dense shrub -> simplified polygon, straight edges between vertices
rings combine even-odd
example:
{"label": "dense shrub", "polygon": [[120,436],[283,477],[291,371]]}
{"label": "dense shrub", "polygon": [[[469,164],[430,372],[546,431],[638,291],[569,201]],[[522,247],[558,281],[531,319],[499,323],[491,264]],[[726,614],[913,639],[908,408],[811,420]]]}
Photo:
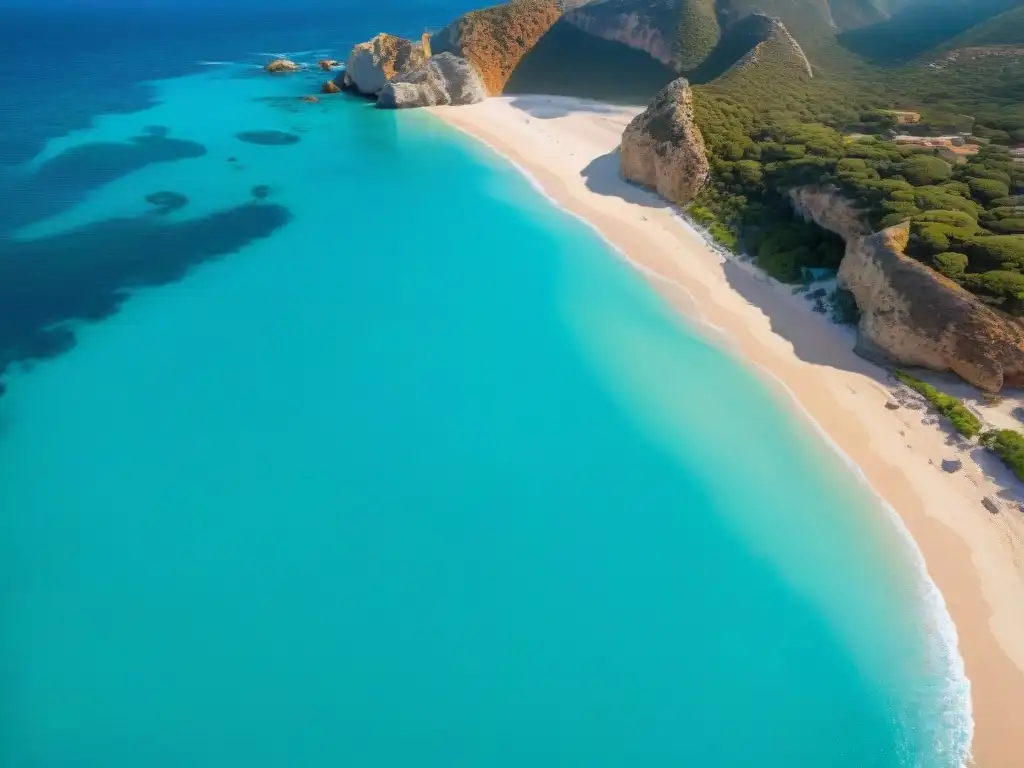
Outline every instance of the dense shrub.
{"label": "dense shrub", "polygon": [[893,374],[902,383],[921,394],[930,403],[947,419],[958,433],[969,438],[973,437],[979,433],[981,428],[981,422],[960,400],[941,392],[934,387],[901,371],[897,371]]}
{"label": "dense shrub", "polygon": [[1011,469],[1019,480],[1024,481],[1024,435],[1012,430],[1001,429],[988,431],[981,435],[980,442],[995,453],[1007,467]]}
{"label": "dense shrub", "polygon": [[1008,196],[1009,192],[1009,186],[1003,182],[990,179],[985,179],[971,178],[968,183],[972,192],[972,196],[981,201],[987,203]]}
{"label": "dense shrub", "polygon": [[966,244],[966,252],[973,268],[980,271],[985,271],[995,269],[1001,269],[1008,264],[1024,266],[1024,236],[1016,235],[1000,235],[996,236],[980,236],[970,239]]}
{"label": "dense shrub", "polygon": [[964,276],[965,283],[975,291],[991,298],[993,302],[1006,311],[1015,314],[1020,314],[1024,308],[1024,275],[1017,272],[1000,270],[995,270],[984,273]]}
{"label": "dense shrub", "polygon": [[942,252],[933,257],[933,260],[936,270],[947,277],[954,280],[960,280],[963,276],[966,270],[968,262],[967,256],[963,254],[955,252]]}
{"label": "dense shrub", "polygon": [[950,179],[952,172],[951,166],[943,160],[937,157],[926,155],[914,155],[903,162],[901,168],[902,174],[913,186],[929,186]]}

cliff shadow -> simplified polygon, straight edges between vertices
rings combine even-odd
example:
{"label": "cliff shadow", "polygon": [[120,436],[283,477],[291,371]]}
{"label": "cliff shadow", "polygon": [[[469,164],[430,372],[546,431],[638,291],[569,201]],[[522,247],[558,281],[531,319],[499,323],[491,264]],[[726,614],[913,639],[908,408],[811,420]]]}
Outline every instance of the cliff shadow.
{"label": "cliff shadow", "polygon": [[651,191],[622,179],[620,172],[620,149],[616,149],[591,161],[581,172],[586,186],[590,191],[600,195],[619,198],[627,202],[653,209],[661,209],[673,207],[663,199]]}
{"label": "cliff shadow", "polygon": [[731,259],[726,259],[722,266],[723,274],[732,289],[766,316],[772,331],[790,343],[797,357],[806,362],[861,374],[884,386],[889,387],[889,373],[885,368],[856,354],[854,332],[846,326],[842,326],[820,315],[784,294],[785,289],[763,273],[747,268]]}
{"label": "cliff shadow", "polygon": [[625,105],[647,104],[664,86],[679,76],[675,70],[641,51],[588,34],[564,19],[553,25],[523,57],[513,72],[504,89],[506,95],[541,94],[577,97]]}
{"label": "cliff shadow", "polygon": [[620,114],[622,107],[595,101],[580,99],[570,102],[564,100],[572,97],[564,97],[544,95],[523,95],[512,98],[510,105],[536,119],[554,119],[577,113],[604,114]]}

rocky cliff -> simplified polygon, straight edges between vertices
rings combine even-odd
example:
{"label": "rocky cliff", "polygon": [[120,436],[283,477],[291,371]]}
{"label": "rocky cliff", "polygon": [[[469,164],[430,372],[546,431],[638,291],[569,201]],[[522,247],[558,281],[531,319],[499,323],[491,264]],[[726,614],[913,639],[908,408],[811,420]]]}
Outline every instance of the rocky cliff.
{"label": "rocky cliff", "polygon": [[861,314],[857,349],[868,357],[883,358],[899,364],[952,372],[982,389],[997,392],[1005,385],[1024,386],[1024,333],[1018,321],[994,310],[950,280],[904,254],[910,227],[906,223],[872,234],[855,209],[835,188],[803,187],[789,192],[796,209],[809,219],[845,238],[847,246],[839,271],[839,282],[852,292]]}
{"label": "rocky cliff", "polygon": [[448,52],[466,60],[480,76],[489,95],[501,93],[513,70],[523,57],[562,15],[562,5],[555,0],[512,0],[508,3],[470,12],[458,18],[430,39],[434,53]]}
{"label": "rocky cliff", "polygon": [[678,10],[673,2],[652,3],[648,0],[606,0],[584,5],[567,13],[564,20],[590,34],[609,41],[618,42],[635,49],[644,51],[657,60],[668,65],[675,65],[677,49],[676,38]]}
{"label": "rocky cliff", "polygon": [[404,108],[443,105],[461,105],[475,103],[485,99],[488,94],[480,77],[467,61],[448,52],[433,55],[423,66],[392,79],[378,94],[377,104],[378,108]]}
{"label": "rocky cliff", "polygon": [[407,73],[423,65],[428,58],[422,43],[414,43],[406,39],[385,33],[380,33],[370,40],[356,45],[350,54],[342,78],[342,86],[366,95],[377,95],[387,83],[397,76]]}
{"label": "rocky cliff", "polygon": [[703,138],[693,119],[693,93],[686,79],[679,78],[668,85],[659,93],[645,111],[632,120],[623,134],[621,145],[620,169],[622,176],[628,180],[655,189],[663,198],[680,205],[690,203],[707,181],[709,169]]}

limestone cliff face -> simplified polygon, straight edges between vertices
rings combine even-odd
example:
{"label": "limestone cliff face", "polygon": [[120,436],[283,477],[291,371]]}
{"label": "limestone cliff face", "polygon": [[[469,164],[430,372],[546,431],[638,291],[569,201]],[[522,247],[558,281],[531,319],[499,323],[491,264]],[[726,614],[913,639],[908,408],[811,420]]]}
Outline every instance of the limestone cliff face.
{"label": "limestone cliff face", "polygon": [[858,348],[867,357],[883,357],[899,364],[952,372],[983,390],[997,392],[1005,385],[1024,386],[1024,333],[1020,324],[1011,317],[995,311],[951,281],[903,253],[910,233],[906,223],[872,234],[855,209],[833,188],[804,187],[789,192],[797,210],[808,218],[845,238],[847,246],[839,272],[839,282],[852,292],[861,313]]}
{"label": "limestone cliff face", "polygon": [[431,57],[423,66],[395,78],[384,87],[378,95],[377,104],[378,108],[403,108],[442,105],[463,105],[483,101],[488,95],[480,77],[467,61],[448,52],[444,52]]}
{"label": "limestone cliff face", "polygon": [[367,95],[377,95],[389,81],[418,67],[425,63],[427,56],[421,43],[414,43],[406,39],[382,32],[370,40],[356,45],[349,56],[343,76],[343,86]]}
{"label": "limestone cliff face", "polygon": [[555,0],[512,0],[508,3],[470,12],[460,17],[430,39],[434,53],[448,52],[465,59],[480,76],[489,94],[494,95],[501,93],[513,70],[523,57],[562,15],[562,5]]}
{"label": "limestone cliff face", "polygon": [[670,14],[664,13],[656,14],[652,12],[655,8],[649,3],[642,5],[633,0],[607,0],[603,2],[583,6],[567,13],[565,17],[566,21],[592,35],[644,51],[654,58],[669,66],[675,65],[675,45],[672,34],[676,30],[672,24],[666,25],[666,17],[671,18]]}
{"label": "limestone cliff face", "polygon": [[692,201],[708,179],[709,167],[702,136],[693,119],[692,91],[687,80],[679,78],[668,85],[659,93],[645,111],[632,120],[623,134],[621,146],[620,169],[622,176],[628,180],[655,189],[663,198],[680,205],[685,205]]}

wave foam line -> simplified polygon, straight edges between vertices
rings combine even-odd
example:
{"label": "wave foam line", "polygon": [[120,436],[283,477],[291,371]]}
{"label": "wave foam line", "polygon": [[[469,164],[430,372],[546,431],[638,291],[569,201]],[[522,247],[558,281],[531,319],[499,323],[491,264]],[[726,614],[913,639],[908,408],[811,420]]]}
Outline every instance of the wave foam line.
{"label": "wave foam line", "polygon": [[[960,715],[959,721],[950,723],[964,738],[964,744],[938,745],[943,752],[951,747],[959,753],[956,757],[960,768],[966,768],[970,762],[975,723],[964,659],[960,653],[958,634],[944,598],[929,571],[922,551],[899,513],[870,482],[863,470],[835,441],[799,400],[793,390],[777,375],[761,364],[753,364],[762,374],[774,381],[788,397],[795,409],[852,472],[858,483],[867,489],[885,511],[907,547],[908,555],[921,580],[922,600],[938,634],[948,675],[946,695],[941,702],[954,704]],[[509,163],[538,192],[557,209],[587,226],[620,258],[646,277],[672,286],[682,291],[697,310],[694,320],[718,333],[728,341],[733,342],[731,335],[724,328],[709,321],[701,311],[692,291],[677,281],[633,259],[614,243],[589,219],[570,210],[550,194],[530,171],[490,143],[461,127],[440,120],[445,124],[472,138]],[[683,226],[699,237],[720,257],[743,264],[736,256],[711,241],[709,233],[701,231],[686,218],[682,211],[675,209],[674,218]]]}

